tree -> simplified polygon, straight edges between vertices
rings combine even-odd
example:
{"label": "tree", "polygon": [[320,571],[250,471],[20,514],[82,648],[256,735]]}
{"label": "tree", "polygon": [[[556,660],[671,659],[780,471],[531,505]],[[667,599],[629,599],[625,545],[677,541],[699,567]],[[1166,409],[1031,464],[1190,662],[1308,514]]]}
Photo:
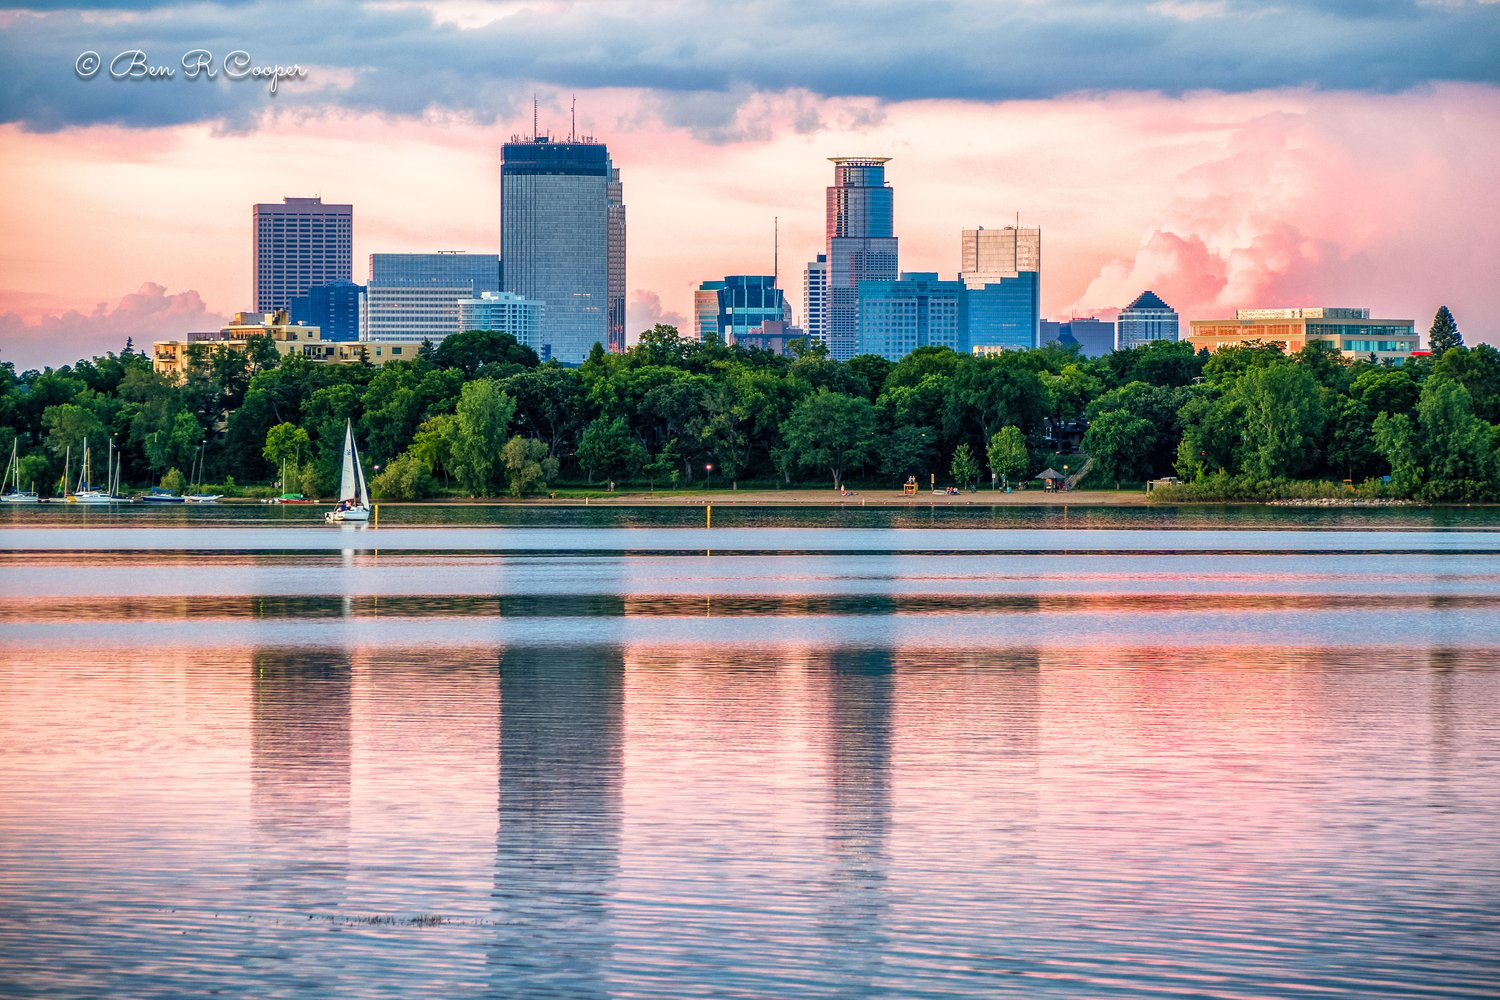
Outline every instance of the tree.
{"label": "tree", "polygon": [[160,487],[171,492],[180,494],[187,484],[186,478],[183,472],[177,467],[172,467],[164,474],[159,483]]}
{"label": "tree", "polygon": [[961,443],[955,448],[950,465],[950,474],[959,486],[974,489],[979,473],[979,465],[973,456],[967,443]]}
{"label": "tree", "polygon": [[1010,478],[1021,479],[1029,469],[1029,455],[1024,437],[1019,428],[1011,425],[1002,428],[991,437],[987,450],[987,458],[990,469],[1008,485]]}
{"label": "tree", "polygon": [[517,497],[545,489],[547,481],[557,475],[559,467],[558,460],[550,456],[545,442],[534,439],[529,439],[516,435],[507,442],[501,451],[501,459],[508,476],[510,494]]}
{"label": "tree", "polygon": [[432,361],[440,367],[460,369],[468,378],[479,374],[479,370],[487,365],[514,366],[513,370],[536,367],[540,362],[536,354],[530,347],[521,344],[509,333],[484,330],[469,330],[445,337],[432,352]]}
{"label": "tree", "polygon": [[275,425],[267,432],[265,444],[262,450],[263,457],[275,468],[288,461],[296,462],[302,454],[310,449],[310,440],[306,430],[288,422]]}
{"label": "tree", "polygon": [[1421,433],[1421,444],[1429,477],[1441,481],[1471,480],[1485,482],[1493,477],[1495,466],[1490,426],[1473,414],[1469,393],[1461,384],[1433,376],[1424,386],[1417,406]]}
{"label": "tree", "polygon": [[924,426],[898,426],[879,439],[879,470],[882,474],[895,477],[914,476],[927,471],[932,447],[936,439],[935,430]]}
{"label": "tree", "polygon": [[872,447],[875,429],[875,410],[870,400],[830,391],[824,388],[800,401],[782,427],[782,435],[786,445],[786,459],[803,468],[825,468],[831,475],[834,488],[839,489],[846,471],[867,461]]}
{"label": "tree", "polygon": [[610,419],[601,416],[592,421],[584,431],[577,450],[577,460],[588,476],[591,484],[596,477],[623,478],[637,474],[647,462],[648,455],[622,417]]}
{"label": "tree", "polygon": [[1388,463],[1393,486],[1402,493],[1409,493],[1416,489],[1423,471],[1419,463],[1415,432],[1409,415],[1381,413],[1373,422],[1372,429],[1375,447]]}
{"label": "tree", "polygon": [[1274,364],[1247,369],[1235,383],[1232,393],[1243,403],[1242,431],[1244,447],[1243,465],[1245,471],[1259,478],[1296,476],[1312,464],[1315,444],[1321,437],[1325,420],[1325,411],[1316,381],[1308,372],[1290,364]]}
{"label": "tree", "polygon": [[1143,480],[1149,475],[1152,443],[1154,439],[1153,427],[1144,419],[1133,416],[1123,408],[1105,412],[1092,422],[1082,441],[1082,449],[1089,456],[1100,475],[1115,481],[1117,489],[1122,481]]}
{"label": "tree", "polygon": [[1463,346],[1463,339],[1452,314],[1447,306],[1443,305],[1437,311],[1429,331],[1429,350],[1434,357],[1440,356],[1449,349]]}
{"label": "tree", "polygon": [[371,492],[376,497],[397,500],[417,500],[432,495],[436,486],[429,468],[415,452],[407,450],[395,458],[371,483]]}
{"label": "tree", "polygon": [[47,433],[47,447],[57,456],[72,455],[75,460],[80,456],[84,441],[91,438],[97,443],[106,437],[104,426],[91,410],[75,403],[65,403],[60,405],[50,406],[42,413],[41,422]]}
{"label": "tree", "polygon": [[502,391],[494,380],[479,379],[464,384],[455,413],[453,448],[453,471],[462,488],[472,496],[493,495],[498,476],[500,454],[515,407],[514,401]]}

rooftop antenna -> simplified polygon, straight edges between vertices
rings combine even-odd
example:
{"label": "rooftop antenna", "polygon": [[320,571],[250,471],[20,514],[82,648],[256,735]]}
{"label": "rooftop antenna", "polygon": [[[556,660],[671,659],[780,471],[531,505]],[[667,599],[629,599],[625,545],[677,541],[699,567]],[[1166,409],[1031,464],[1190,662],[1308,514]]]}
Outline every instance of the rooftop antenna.
{"label": "rooftop antenna", "polygon": [[533,99],[533,129],[532,138],[534,142],[539,138],[538,109],[538,101],[534,92]]}
{"label": "rooftop antenna", "polygon": [[779,287],[779,217],[773,216],[773,287]]}
{"label": "rooftop antenna", "polygon": [[570,132],[569,139],[570,143],[576,141],[576,93],[572,97],[572,102],[570,128]]}

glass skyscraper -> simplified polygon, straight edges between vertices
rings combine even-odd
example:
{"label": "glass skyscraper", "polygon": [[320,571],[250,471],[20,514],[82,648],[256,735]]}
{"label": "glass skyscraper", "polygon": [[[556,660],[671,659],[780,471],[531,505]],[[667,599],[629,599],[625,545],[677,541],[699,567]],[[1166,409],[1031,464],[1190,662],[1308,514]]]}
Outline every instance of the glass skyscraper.
{"label": "glass skyscraper", "polygon": [[959,280],[940,280],[936,273],[908,272],[895,281],[864,281],[859,286],[859,340],[857,353],[879,355],[895,362],[922,346],[942,346],[958,351],[964,350],[965,342],[967,294],[964,285]]}
{"label": "glass skyscraper", "polygon": [[499,291],[501,263],[494,254],[455,252],[431,253],[376,253],[370,255],[370,278],[361,314],[361,339],[418,342],[425,340],[437,342],[460,329],[458,300]]}
{"label": "glass skyscraper", "polygon": [[360,323],[361,301],[366,287],[347,281],[338,281],[309,289],[305,295],[294,297],[289,310],[293,324],[319,327],[322,341],[344,342],[358,340]]}
{"label": "glass skyscraper", "polygon": [[308,198],[286,197],[281,204],[267,203],[253,205],[253,280],[255,311],[263,313],[290,308],[293,298],[306,294],[311,288],[352,279],[352,204],[324,204],[320,197]]}
{"label": "glass skyscraper", "polygon": [[1157,340],[1178,341],[1180,334],[1179,314],[1152,291],[1147,290],[1130,303],[1117,317],[1118,348],[1128,349]]}
{"label": "glass skyscraper", "polygon": [[695,295],[695,324],[699,340],[714,338],[728,344],[735,344],[752,331],[760,329],[767,321],[790,325],[791,313],[782,290],[777,287],[775,277],[768,275],[730,275],[719,281],[703,281]]}
{"label": "glass skyscraper", "polygon": [[606,146],[585,136],[577,141],[555,142],[545,135],[514,139],[503,146],[501,166],[503,290],[545,303],[538,349],[563,363],[582,363],[596,342],[616,352],[624,348],[625,218],[620,172],[612,166]]}
{"label": "glass skyscraper", "polygon": [[982,348],[1027,349],[1040,345],[1040,230],[1006,227],[999,229],[963,230],[961,279],[968,290],[968,349]]}
{"label": "glass skyscraper", "polygon": [[[893,191],[885,180],[884,169],[889,157],[830,157],[835,166],[835,184],[826,189],[826,317],[823,327],[831,358],[845,361],[859,352],[859,286],[864,281],[895,281],[898,277],[898,240],[893,234]],[[809,329],[816,327],[810,315],[808,322]]]}

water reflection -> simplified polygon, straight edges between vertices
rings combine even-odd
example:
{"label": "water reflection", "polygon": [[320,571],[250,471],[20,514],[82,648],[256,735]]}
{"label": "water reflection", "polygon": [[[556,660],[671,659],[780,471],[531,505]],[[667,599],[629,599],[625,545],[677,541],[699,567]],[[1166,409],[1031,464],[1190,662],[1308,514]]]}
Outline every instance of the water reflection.
{"label": "water reflection", "polygon": [[615,941],[609,902],[620,868],[624,693],[622,656],[617,647],[506,650],[500,658],[500,743],[499,816],[494,855],[493,908],[495,925],[487,953],[496,995],[509,995],[521,981],[561,997],[603,997],[611,994],[605,980]]}

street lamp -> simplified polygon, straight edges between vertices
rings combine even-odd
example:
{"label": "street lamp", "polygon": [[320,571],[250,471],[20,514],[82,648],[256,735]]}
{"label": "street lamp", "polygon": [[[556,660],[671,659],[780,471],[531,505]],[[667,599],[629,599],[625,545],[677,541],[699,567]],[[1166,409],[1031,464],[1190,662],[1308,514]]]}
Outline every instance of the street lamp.
{"label": "street lamp", "polygon": [[712,464],[706,464],[706,488],[711,488],[711,480]]}

